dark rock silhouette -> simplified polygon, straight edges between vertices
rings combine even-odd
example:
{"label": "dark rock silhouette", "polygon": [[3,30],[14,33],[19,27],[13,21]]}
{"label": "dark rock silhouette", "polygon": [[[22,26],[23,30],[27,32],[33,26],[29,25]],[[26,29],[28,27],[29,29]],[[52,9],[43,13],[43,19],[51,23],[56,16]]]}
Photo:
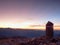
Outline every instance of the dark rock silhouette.
{"label": "dark rock silhouette", "polygon": [[53,23],[49,21],[48,22],[46,25],[46,37],[48,38],[52,38],[53,36]]}

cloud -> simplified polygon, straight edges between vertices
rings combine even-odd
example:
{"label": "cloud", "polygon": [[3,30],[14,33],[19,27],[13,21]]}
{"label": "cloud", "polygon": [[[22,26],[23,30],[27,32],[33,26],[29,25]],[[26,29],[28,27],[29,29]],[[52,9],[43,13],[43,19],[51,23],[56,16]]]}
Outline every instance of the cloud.
{"label": "cloud", "polygon": [[30,25],[30,27],[40,27],[42,25]]}

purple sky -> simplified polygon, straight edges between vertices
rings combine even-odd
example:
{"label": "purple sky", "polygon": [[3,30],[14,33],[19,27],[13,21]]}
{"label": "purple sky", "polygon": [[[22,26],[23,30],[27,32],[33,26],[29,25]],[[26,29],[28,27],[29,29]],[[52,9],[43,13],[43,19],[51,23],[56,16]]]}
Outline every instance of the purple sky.
{"label": "purple sky", "polygon": [[[16,24],[21,24],[21,22],[23,26],[23,24],[25,25],[44,25],[48,22],[46,21],[50,21],[54,23],[55,25],[59,25],[60,27],[60,1],[58,0],[0,0],[0,25],[3,26],[10,25],[11,26],[10,24],[13,24],[11,25]],[[29,24],[24,24],[25,23],[27,22]],[[10,26],[6,26],[8,27]]]}

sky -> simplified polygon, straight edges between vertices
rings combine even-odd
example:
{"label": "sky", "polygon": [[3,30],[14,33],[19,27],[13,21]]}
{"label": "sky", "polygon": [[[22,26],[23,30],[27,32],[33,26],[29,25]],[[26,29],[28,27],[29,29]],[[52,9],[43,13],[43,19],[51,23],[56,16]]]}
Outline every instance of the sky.
{"label": "sky", "polygon": [[31,28],[29,29],[33,28],[32,29],[38,28],[36,29],[44,29],[47,22],[50,21],[54,23],[55,30],[56,29],[60,29],[60,1],[58,0],[0,0],[0,27],[3,28],[9,28],[7,27],[12,28],[28,28],[26,29]]}

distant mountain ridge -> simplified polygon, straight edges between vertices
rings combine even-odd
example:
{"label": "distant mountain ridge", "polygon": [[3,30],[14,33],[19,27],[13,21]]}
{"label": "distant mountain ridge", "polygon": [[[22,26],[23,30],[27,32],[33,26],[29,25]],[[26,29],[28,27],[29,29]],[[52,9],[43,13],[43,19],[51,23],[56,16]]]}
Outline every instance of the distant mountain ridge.
{"label": "distant mountain ridge", "polygon": [[[45,35],[45,31],[39,30],[27,29],[17,29],[5,28],[0,28],[0,38],[5,37],[10,37],[19,36],[32,38],[33,37],[37,37],[44,36]],[[54,31],[54,36],[57,37],[55,36],[60,36],[60,31],[56,31],[58,30]]]}

